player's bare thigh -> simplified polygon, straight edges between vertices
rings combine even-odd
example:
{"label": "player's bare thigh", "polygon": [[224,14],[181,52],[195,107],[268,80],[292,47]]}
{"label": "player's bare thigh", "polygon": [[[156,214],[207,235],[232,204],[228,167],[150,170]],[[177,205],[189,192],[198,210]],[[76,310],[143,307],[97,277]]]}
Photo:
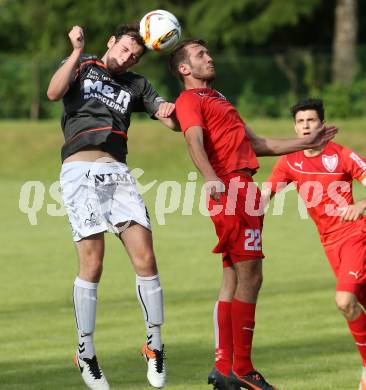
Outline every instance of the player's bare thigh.
{"label": "player's bare thigh", "polygon": [[156,275],[158,273],[153,247],[152,234],[150,230],[137,223],[131,222],[129,226],[120,233],[120,237],[124,245],[133,265],[137,275],[144,277]]}
{"label": "player's bare thigh", "polygon": [[102,273],[104,252],[104,233],[99,233],[85,238],[79,241],[75,242],[77,252],[79,260],[79,277],[84,280],[95,283],[99,282]]}

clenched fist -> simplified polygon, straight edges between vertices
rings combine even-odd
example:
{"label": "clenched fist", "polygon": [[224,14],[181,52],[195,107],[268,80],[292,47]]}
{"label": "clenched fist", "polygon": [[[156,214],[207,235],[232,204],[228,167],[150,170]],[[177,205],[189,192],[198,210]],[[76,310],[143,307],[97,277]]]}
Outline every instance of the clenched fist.
{"label": "clenched fist", "polygon": [[84,48],[85,41],[84,40],[84,36],[83,29],[79,26],[73,26],[73,27],[69,33],[69,37],[71,42],[74,49],[81,50]]}

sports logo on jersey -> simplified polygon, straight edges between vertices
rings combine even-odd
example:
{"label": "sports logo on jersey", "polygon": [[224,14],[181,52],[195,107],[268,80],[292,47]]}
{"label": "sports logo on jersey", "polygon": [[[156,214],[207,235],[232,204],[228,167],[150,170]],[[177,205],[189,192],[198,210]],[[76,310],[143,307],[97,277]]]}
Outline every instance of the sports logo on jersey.
{"label": "sports logo on jersey", "polygon": [[87,77],[84,81],[83,89],[84,87],[84,99],[87,100],[91,98],[95,98],[99,100],[107,106],[120,112],[125,113],[131,100],[131,94],[121,89],[116,88],[111,86],[109,83],[98,80],[88,79]]}
{"label": "sports logo on jersey", "polygon": [[322,162],[324,167],[330,172],[334,172],[338,165],[338,156],[339,155],[335,154],[331,156],[323,155],[322,158]]}
{"label": "sports logo on jersey", "polygon": [[303,161],[299,162],[294,162],[294,166],[295,166],[301,169],[302,171],[303,169]]}
{"label": "sports logo on jersey", "polygon": [[352,272],[354,271],[349,271],[349,275],[353,276],[357,281],[359,278],[359,272],[361,271]]}

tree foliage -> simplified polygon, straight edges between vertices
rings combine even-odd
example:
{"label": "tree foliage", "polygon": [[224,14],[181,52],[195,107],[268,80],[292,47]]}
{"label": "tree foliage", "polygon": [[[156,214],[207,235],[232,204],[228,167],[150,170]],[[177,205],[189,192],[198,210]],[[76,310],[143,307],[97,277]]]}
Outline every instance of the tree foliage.
{"label": "tree foliage", "polygon": [[[67,34],[73,25],[83,26],[86,39],[85,51],[102,55],[106,49],[106,43],[118,25],[138,21],[147,12],[153,9],[166,9],[174,13],[180,21],[183,29],[183,38],[199,37],[208,41],[211,50],[217,59],[218,68],[224,70],[220,76],[221,84],[228,95],[237,101],[239,93],[250,96],[254,93],[269,94],[268,90],[279,94],[285,89],[292,97],[311,90],[321,91],[323,86],[330,81],[331,67],[329,60],[315,60],[316,46],[320,45],[331,53],[330,48],[333,40],[336,0],[174,0],[135,0],[77,0],[0,0],[0,71],[3,75],[3,81],[0,87],[0,100],[7,102],[0,107],[0,117],[14,115],[13,101],[18,102],[17,107],[20,116],[28,115],[46,117],[52,115],[55,105],[49,105],[44,92],[50,77],[60,60],[70,53],[71,48]],[[148,52],[136,69],[147,75],[163,94],[171,98],[176,96],[177,84],[167,72],[166,56]],[[359,41],[366,44],[366,1],[361,1],[358,8]],[[22,86],[8,96],[12,88],[12,79]],[[242,75],[249,71],[252,76],[249,84],[248,78]],[[258,48],[260,55],[265,52],[267,57],[258,57]],[[296,49],[296,45],[301,45],[301,49]],[[365,68],[359,66],[360,73]],[[273,74],[278,75],[275,81]]]}
{"label": "tree foliage", "polygon": [[321,4],[322,0],[299,0],[295,1],[281,0],[200,0],[175,1],[171,0],[150,0],[147,8],[145,0],[134,0],[133,3],[120,0],[79,0],[75,2],[71,0],[0,0],[0,21],[2,28],[0,32],[1,50],[22,51],[26,50],[51,53],[58,52],[65,49],[65,33],[75,24],[82,25],[90,39],[91,49],[104,49],[103,45],[107,37],[112,34],[116,26],[120,24],[138,20],[149,10],[158,8],[167,9],[176,14],[183,26],[185,36],[201,36],[214,44],[219,49],[234,49],[245,44],[265,44],[273,32],[282,27],[289,26],[295,26],[302,20],[311,18],[314,12]]}
{"label": "tree foliage", "polygon": [[249,43],[254,45],[265,43],[274,31],[280,27],[297,25],[302,17],[309,18],[320,3],[321,5],[321,0],[299,0],[295,1],[281,0],[229,0],[225,1],[217,0],[203,0],[198,2],[194,2],[190,8],[188,14],[188,19],[192,28],[200,35],[210,37],[210,41],[218,48],[234,48]]}

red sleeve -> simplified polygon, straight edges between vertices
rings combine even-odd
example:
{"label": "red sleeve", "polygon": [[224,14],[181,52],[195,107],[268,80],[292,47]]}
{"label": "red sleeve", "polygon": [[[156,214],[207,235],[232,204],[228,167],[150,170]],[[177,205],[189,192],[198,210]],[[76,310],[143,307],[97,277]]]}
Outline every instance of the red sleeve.
{"label": "red sleeve", "polygon": [[197,95],[193,93],[184,93],[179,96],[176,102],[176,115],[183,133],[188,129],[193,126],[199,126],[205,129],[205,127],[201,104],[201,98]]}
{"label": "red sleeve", "polygon": [[366,160],[358,155],[353,151],[345,147],[343,147],[342,153],[342,157],[343,167],[346,172],[350,174],[353,179],[356,179],[366,186]]}
{"label": "red sleeve", "polygon": [[279,192],[287,186],[292,180],[289,174],[289,170],[286,156],[283,156],[279,159],[278,159],[267,181],[270,185],[271,191],[274,192]]}

